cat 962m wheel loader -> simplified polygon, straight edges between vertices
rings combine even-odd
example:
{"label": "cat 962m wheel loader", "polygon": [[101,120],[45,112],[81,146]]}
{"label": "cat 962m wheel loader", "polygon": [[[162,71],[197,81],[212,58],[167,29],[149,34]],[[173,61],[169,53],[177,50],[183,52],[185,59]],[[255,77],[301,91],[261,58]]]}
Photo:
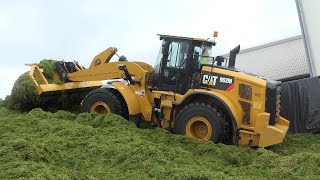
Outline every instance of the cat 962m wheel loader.
{"label": "cat 962m wheel loader", "polygon": [[[116,54],[117,48],[108,48],[94,58],[89,68],[85,68],[75,63],[56,63],[56,76],[64,83],[54,84],[49,84],[37,65],[32,65],[29,77],[34,82],[38,94],[43,95],[53,93],[57,91],[80,90],[84,88],[95,88],[85,98],[82,102],[83,112],[112,113],[118,114],[129,120],[137,123],[142,120],[168,130],[177,134],[181,134],[204,141],[213,141],[214,143],[239,144],[252,146],[265,147],[283,142],[290,123],[280,115],[280,98],[281,87],[279,82],[265,79],[257,76],[246,74],[234,68],[236,55],[239,51],[240,45],[231,51],[229,60],[219,56],[215,58],[211,56],[212,48],[216,43],[211,40],[163,35],[159,35],[162,45],[156,63],[154,67],[143,62],[129,62],[123,56],[116,62],[110,62],[111,57]],[[102,80],[109,80],[103,85]],[[38,74],[38,79],[34,76]]]}

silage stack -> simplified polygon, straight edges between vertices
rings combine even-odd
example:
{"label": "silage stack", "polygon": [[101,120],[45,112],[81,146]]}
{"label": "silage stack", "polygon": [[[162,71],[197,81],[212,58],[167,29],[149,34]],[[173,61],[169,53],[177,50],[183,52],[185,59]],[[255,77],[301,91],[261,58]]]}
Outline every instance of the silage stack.
{"label": "silage stack", "polygon": [[[8,108],[16,110],[27,111],[38,107],[49,111],[56,111],[60,109],[64,110],[73,111],[80,111],[80,102],[84,99],[86,92],[85,91],[81,92],[67,93],[63,92],[59,92],[54,95],[46,96],[41,97],[37,95],[34,84],[32,82],[28,77],[28,71],[19,77],[14,84],[14,86],[11,92],[11,95],[7,97],[5,101]],[[49,83],[58,83],[53,80],[53,76],[55,68],[56,60],[43,60],[37,65],[43,69],[43,74],[47,79]]]}

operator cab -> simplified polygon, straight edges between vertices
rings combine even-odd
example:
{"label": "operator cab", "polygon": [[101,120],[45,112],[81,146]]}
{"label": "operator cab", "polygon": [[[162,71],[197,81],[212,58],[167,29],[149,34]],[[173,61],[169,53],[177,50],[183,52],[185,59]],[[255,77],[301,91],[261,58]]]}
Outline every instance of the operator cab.
{"label": "operator cab", "polygon": [[163,35],[159,35],[162,43],[155,66],[154,76],[153,83],[153,87],[158,90],[170,91],[175,92],[180,94],[184,94],[188,89],[192,88],[194,76],[198,73],[200,73],[202,65],[212,63],[214,58],[212,56],[212,47],[216,43],[213,41],[203,39],[182,37],[174,36]]}

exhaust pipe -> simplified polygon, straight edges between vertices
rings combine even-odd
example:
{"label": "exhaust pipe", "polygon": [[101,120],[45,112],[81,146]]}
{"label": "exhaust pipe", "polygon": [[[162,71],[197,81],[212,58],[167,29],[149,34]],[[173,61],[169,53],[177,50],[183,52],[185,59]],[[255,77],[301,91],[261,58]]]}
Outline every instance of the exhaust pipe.
{"label": "exhaust pipe", "polygon": [[240,45],[238,45],[238,46],[231,50],[229,56],[229,63],[228,67],[231,68],[235,68],[235,64],[236,56],[240,51]]}

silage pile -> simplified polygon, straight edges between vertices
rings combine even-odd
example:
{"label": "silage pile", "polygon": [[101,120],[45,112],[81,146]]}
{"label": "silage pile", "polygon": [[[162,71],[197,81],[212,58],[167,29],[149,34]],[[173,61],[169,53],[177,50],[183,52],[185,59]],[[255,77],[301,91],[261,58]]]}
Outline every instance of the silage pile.
{"label": "silage pile", "polygon": [[183,136],[173,135],[162,129],[139,129],[133,124],[116,115],[102,115],[83,113],[76,115],[62,110],[55,113],[45,112],[40,109],[36,109],[24,114],[0,108],[0,180],[9,178],[16,179],[20,178],[43,179],[315,179],[320,177],[320,135],[305,134],[289,135],[284,144],[275,146],[269,149],[254,149],[246,147],[208,143],[203,143]]}
{"label": "silage pile", "polygon": [[[12,91],[10,96],[7,96],[4,102],[0,103],[0,108],[1,105],[10,109],[24,111],[29,111],[35,108],[41,108],[45,110],[52,111],[56,111],[60,109],[65,110],[73,111],[77,112],[80,111],[80,104],[83,99],[88,92],[86,91],[70,93],[62,92],[58,92],[53,95],[40,97],[36,93],[34,84],[32,82],[28,77],[28,71],[19,77],[14,84]],[[43,73],[49,83],[61,83],[61,82],[53,80],[53,76],[56,60],[43,60],[37,65],[43,69]]]}

